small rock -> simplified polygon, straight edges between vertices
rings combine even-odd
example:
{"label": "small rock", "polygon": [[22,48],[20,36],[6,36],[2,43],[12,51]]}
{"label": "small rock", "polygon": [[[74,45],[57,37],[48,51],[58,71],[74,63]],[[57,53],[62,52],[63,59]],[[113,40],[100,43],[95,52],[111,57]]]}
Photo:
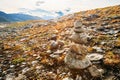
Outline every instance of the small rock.
{"label": "small rock", "polygon": [[105,26],[108,25],[108,22],[105,22],[101,23],[101,26]]}
{"label": "small rock", "polygon": [[2,69],[0,69],[0,73],[2,73]]}
{"label": "small rock", "polygon": [[22,62],[22,65],[26,65],[27,63],[26,62]]}
{"label": "small rock", "polygon": [[104,31],[105,29],[105,27],[98,27],[97,30],[100,31]]}
{"label": "small rock", "polygon": [[116,34],[120,32],[120,30],[117,30],[113,32]]}
{"label": "small rock", "polygon": [[106,42],[101,42],[101,46],[102,45],[106,44]]}
{"label": "small rock", "polygon": [[115,47],[120,47],[120,40],[118,40],[114,41],[115,45],[114,43]]}
{"label": "small rock", "polygon": [[98,52],[103,52],[103,51],[100,47],[94,46],[93,49],[94,49]]}
{"label": "small rock", "polygon": [[51,50],[47,50],[46,53],[51,54],[53,52]]}
{"label": "small rock", "polygon": [[51,40],[57,40],[57,35],[55,34],[54,33],[50,39]]}
{"label": "small rock", "polygon": [[10,68],[12,69],[8,69],[7,68],[6,73],[13,73],[14,71],[14,69]]}
{"label": "small rock", "polygon": [[64,53],[64,50],[57,50],[57,51],[53,53],[55,54],[60,54]]}
{"label": "small rock", "polygon": [[98,69],[98,71],[102,74],[106,73],[105,72],[105,70],[103,69]]}
{"label": "small rock", "polygon": [[37,57],[37,54],[33,54],[33,57]]}
{"label": "small rock", "polygon": [[6,56],[9,58],[11,58],[13,56],[9,54],[9,55]]}
{"label": "small rock", "polygon": [[113,53],[120,54],[120,49],[113,49]]}
{"label": "small rock", "polygon": [[61,40],[58,40],[59,47],[65,46],[64,45],[65,42]]}
{"label": "small rock", "polygon": [[33,66],[34,65],[38,63],[38,61],[33,61],[31,62]]}
{"label": "small rock", "polygon": [[68,77],[64,78],[61,80],[74,80],[72,78]]}
{"label": "small rock", "polygon": [[5,80],[15,80],[15,76],[11,75],[13,74],[8,74],[7,73],[6,78]]}
{"label": "small rock", "polygon": [[0,80],[3,80],[2,76],[1,78],[0,76]]}
{"label": "small rock", "polygon": [[22,70],[22,74],[24,74],[30,70],[31,69],[27,67]]}
{"label": "small rock", "polygon": [[3,57],[3,55],[0,55],[0,57]]}
{"label": "small rock", "polygon": [[47,45],[48,44],[42,44],[42,48],[45,49],[46,49]]}
{"label": "small rock", "polygon": [[75,80],[82,80],[82,77],[78,75],[77,76]]}
{"label": "small rock", "polygon": [[55,58],[61,57],[59,55],[51,54],[50,57]]}
{"label": "small rock", "polygon": [[113,16],[110,18],[116,19],[120,19],[120,16],[116,15],[114,16]]}
{"label": "small rock", "polygon": [[111,35],[116,33],[115,32],[114,30],[113,30],[108,30],[110,31],[106,33],[109,34]]}
{"label": "small rock", "polygon": [[60,48],[63,46],[64,46],[64,42],[60,40],[56,41],[51,41],[50,46],[50,50],[52,50]]}
{"label": "small rock", "polygon": [[3,74],[7,74],[7,71],[3,71]]}
{"label": "small rock", "polygon": [[36,59],[37,60],[41,60],[41,56],[37,56]]}
{"label": "small rock", "polygon": [[40,69],[44,67],[42,66],[36,66],[36,69]]}
{"label": "small rock", "polygon": [[90,59],[92,61],[97,61],[103,59],[103,55],[101,54],[95,53],[91,53],[93,54],[88,54],[86,57]]}
{"label": "small rock", "polygon": [[10,68],[14,68],[16,66],[14,65],[10,65]]}
{"label": "small rock", "polygon": [[25,75],[21,74],[19,74],[18,77],[15,78],[15,80],[26,80],[27,77]]}
{"label": "small rock", "polygon": [[81,33],[85,30],[81,27],[83,26],[81,22],[80,21],[76,21],[75,23],[74,21],[74,32],[79,33]]}
{"label": "small rock", "polygon": [[20,67],[22,68],[26,66],[27,65],[21,65]]}
{"label": "small rock", "polygon": [[[105,79],[103,80],[116,80],[114,78],[116,77],[114,76],[109,76]],[[118,78],[118,80],[119,80],[119,79]]]}
{"label": "small rock", "polygon": [[53,50],[58,48],[59,47],[58,42],[54,41],[53,40],[50,44],[50,50]]}
{"label": "small rock", "polygon": [[77,33],[81,33],[85,31],[81,28],[74,28],[74,32]]}
{"label": "small rock", "polygon": [[97,68],[97,67],[93,65],[94,66],[89,67],[88,69],[91,75],[91,76],[96,77],[100,77],[101,75],[101,74]]}
{"label": "small rock", "polygon": [[88,16],[88,17],[93,19],[101,17],[99,15],[95,14],[91,14],[89,15]]}
{"label": "small rock", "polygon": [[77,21],[74,22],[74,27],[77,28],[81,28],[82,24],[81,22],[77,20]]}

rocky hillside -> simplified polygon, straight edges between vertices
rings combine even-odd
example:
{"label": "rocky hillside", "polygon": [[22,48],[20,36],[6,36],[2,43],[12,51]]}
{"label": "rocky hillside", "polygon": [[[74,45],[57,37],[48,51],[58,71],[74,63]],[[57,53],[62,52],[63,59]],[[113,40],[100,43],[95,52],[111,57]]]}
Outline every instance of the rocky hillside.
{"label": "rocky hillside", "polygon": [[92,10],[84,11],[61,17],[63,18],[53,20],[45,21],[35,21],[28,23],[23,26],[15,27],[10,27],[0,28],[0,80],[120,80],[120,5],[116,5],[118,6],[114,6],[103,8]]}

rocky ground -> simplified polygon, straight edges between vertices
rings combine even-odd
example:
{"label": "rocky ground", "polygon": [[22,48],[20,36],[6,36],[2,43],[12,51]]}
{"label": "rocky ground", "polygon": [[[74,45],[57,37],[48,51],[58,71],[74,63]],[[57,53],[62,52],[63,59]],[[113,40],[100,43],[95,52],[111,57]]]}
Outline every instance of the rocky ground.
{"label": "rocky ground", "polygon": [[116,6],[108,7],[100,9],[90,10],[68,15],[56,20],[44,21],[40,21],[32,22],[23,26],[17,27],[4,27],[6,28],[1,27],[0,30],[0,80],[120,80],[120,6],[118,5]]}

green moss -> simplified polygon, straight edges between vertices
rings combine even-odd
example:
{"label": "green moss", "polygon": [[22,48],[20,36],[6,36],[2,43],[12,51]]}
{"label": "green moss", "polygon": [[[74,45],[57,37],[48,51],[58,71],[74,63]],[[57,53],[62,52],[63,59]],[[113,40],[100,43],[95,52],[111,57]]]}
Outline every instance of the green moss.
{"label": "green moss", "polygon": [[29,45],[29,47],[25,45],[23,47],[22,45],[22,50],[25,51],[31,51],[32,49]]}
{"label": "green moss", "polygon": [[20,63],[25,61],[25,59],[21,57],[19,58],[17,58],[11,61],[13,62],[11,63],[15,64]]}
{"label": "green moss", "polygon": [[118,37],[117,40],[120,40],[120,37]]}
{"label": "green moss", "polygon": [[65,45],[69,45],[69,41],[65,41]]}
{"label": "green moss", "polygon": [[5,27],[12,28],[17,27],[21,27],[26,25],[31,22],[25,21],[23,22],[15,22],[8,25]]}

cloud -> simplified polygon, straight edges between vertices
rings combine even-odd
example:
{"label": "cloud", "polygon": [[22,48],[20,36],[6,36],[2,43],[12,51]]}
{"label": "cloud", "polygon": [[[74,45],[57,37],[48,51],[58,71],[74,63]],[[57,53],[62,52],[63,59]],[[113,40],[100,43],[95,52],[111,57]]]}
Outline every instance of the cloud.
{"label": "cloud", "polygon": [[8,13],[15,13],[20,12],[34,15],[42,17],[40,16],[50,16],[54,18],[60,16],[76,12],[84,10],[92,9],[97,8],[109,6],[113,5],[117,5],[120,4],[120,0],[23,0],[25,1],[21,0],[1,0],[0,3],[0,10],[4,11]]}
{"label": "cloud", "polygon": [[64,15],[64,13],[60,11],[56,12],[53,11],[53,12],[41,9],[34,9],[34,10],[23,8],[18,9],[21,11],[20,13],[33,15],[36,16],[36,15],[44,19],[50,19],[59,17]]}
{"label": "cloud", "polygon": [[39,6],[45,3],[45,1],[37,1],[36,4],[36,6]]}
{"label": "cloud", "polygon": [[70,12],[72,10],[69,8],[65,10],[67,11],[65,12]]}

